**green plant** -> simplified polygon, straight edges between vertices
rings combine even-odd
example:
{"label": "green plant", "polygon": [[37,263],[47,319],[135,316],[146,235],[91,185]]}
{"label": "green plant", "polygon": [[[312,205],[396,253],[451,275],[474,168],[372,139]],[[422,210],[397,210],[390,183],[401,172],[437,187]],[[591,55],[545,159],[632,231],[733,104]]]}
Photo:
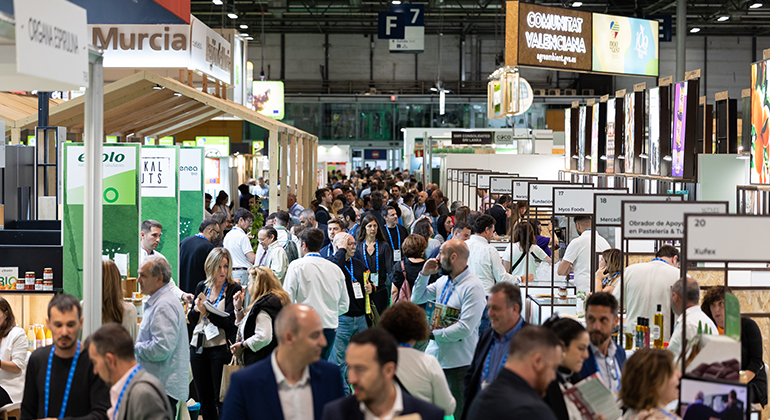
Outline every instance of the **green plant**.
{"label": "green plant", "polygon": [[263,214],[260,209],[261,203],[259,197],[255,196],[255,204],[251,206],[250,211],[254,217],[249,233],[252,237],[251,242],[252,248],[256,248],[258,245],[258,232],[264,225],[264,218]]}

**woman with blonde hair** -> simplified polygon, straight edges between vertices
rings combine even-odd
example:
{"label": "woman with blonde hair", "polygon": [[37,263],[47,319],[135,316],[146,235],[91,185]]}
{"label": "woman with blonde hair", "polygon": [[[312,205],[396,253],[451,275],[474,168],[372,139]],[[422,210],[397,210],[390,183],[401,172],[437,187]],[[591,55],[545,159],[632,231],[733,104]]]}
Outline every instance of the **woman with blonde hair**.
{"label": "woman with blonde hair", "polygon": [[230,347],[233,352],[242,349],[242,356],[245,365],[249,365],[269,357],[273,350],[277,345],[277,339],[274,330],[275,319],[283,307],[291,302],[287,292],[283,290],[280,282],[272,270],[268,267],[254,266],[249,269],[249,280],[247,288],[251,302],[246,315],[243,308],[243,292],[238,292],[234,297],[234,301],[238,331],[236,343]]}
{"label": "woman with blonde hair", "polygon": [[136,340],[137,326],[137,311],[135,306],[123,300],[123,290],[120,272],[116,264],[112,260],[102,261],[102,324],[107,324],[112,322],[120,324],[128,331],[134,341]]}
{"label": "woman with blonde hair", "polygon": [[613,293],[614,288],[616,287],[620,279],[620,273],[622,266],[622,255],[619,249],[610,248],[601,253],[602,257],[599,262],[599,268],[596,273],[596,279],[595,290],[598,292],[602,292]]}
{"label": "woman with blonde hair", "polygon": [[[190,362],[195,380],[194,382],[201,405],[201,414],[205,420],[217,420],[221,411],[220,395],[219,394],[223,368],[231,359],[228,343],[235,341],[236,333],[234,295],[241,291],[241,286],[232,279],[232,259],[230,253],[224,248],[214,248],[207,257],[204,266],[207,278],[197,284],[195,305],[188,311],[188,324],[194,327],[191,336]],[[206,308],[206,302],[219,311],[210,313]]]}
{"label": "woman with blonde hair", "polygon": [[28,359],[27,344],[27,338],[24,330],[16,325],[15,318],[11,307],[7,300],[0,296],[0,390],[3,394],[7,393],[7,397],[10,401],[4,398],[2,405],[13,403],[21,403],[24,394],[25,374]]}
{"label": "woman with blonde hair", "polygon": [[344,208],[344,204],[342,200],[337,199],[332,202],[331,207],[331,212],[332,217],[336,217],[338,216],[340,211]]}
{"label": "woman with blonde hair", "polygon": [[666,405],[679,397],[680,372],[673,363],[673,353],[666,350],[658,349],[643,348],[635,352],[625,363],[621,378],[620,398],[627,410],[622,417],[623,420],[677,420],[681,418],[664,409]]}

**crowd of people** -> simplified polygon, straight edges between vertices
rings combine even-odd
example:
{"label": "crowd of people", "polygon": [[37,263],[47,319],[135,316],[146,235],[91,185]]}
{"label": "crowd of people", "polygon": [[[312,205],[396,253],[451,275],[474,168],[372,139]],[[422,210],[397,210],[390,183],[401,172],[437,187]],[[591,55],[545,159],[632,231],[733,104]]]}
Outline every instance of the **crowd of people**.
{"label": "crowd of people", "polygon": [[[48,304],[47,321],[54,344],[34,351],[27,361],[27,342],[7,301],[0,299],[0,384],[10,402],[21,402],[21,418],[134,419],[177,419],[190,397],[199,402],[202,419],[388,419],[417,412],[424,419],[470,419],[509,418],[575,420],[585,418],[567,390],[593,376],[616,397],[625,419],[677,419],[665,406],[678,397],[679,369],[673,363],[682,348],[681,329],[693,337],[699,324],[716,335],[725,328],[724,289],[710,288],[701,305],[699,285],[691,278],[679,278],[677,248],[662,245],[653,261],[625,267],[624,298],[627,318],[650,317],[662,306],[678,316],[673,331],[661,330],[669,349],[640,349],[630,356],[613,338],[620,320],[620,254],[598,235],[596,252],[603,254],[592,293],[585,295],[585,322],[554,316],[538,327],[525,322],[520,284],[533,280],[539,264],[555,262],[559,276],[572,273],[578,292],[590,291],[591,217],[575,217],[577,238],[541,235],[542,224],[527,216],[527,203],[480,193],[481,211],[474,211],[462,202],[448,203],[436,185],[424,186],[406,173],[365,169],[348,176],[334,173],[305,208],[289,193],[289,208],[264,215],[265,225],[252,235],[253,221],[269,188],[260,178],[257,195],[248,187],[241,190],[240,207],[233,211],[224,192],[219,195],[195,235],[181,241],[178,284],[167,259],[157,251],[163,228],[156,220],[143,221],[140,234],[141,250],[138,284],[145,299],[138,328],[136,307],[123,302],[120,273],[112,260],[103,263],[102,327],[80,342],[82,307],[75,297],[59,293]],[[767,404],[767,380],[762,359],[762,337],[755,322],[742,319],[742,362],[755,403]],[[460,311],[453,320],[438,325],[426,315],[442,304]],[[514,236],[503,257],[490,242],[504,235]],[[240,368],[225,369],[234,359]]]}

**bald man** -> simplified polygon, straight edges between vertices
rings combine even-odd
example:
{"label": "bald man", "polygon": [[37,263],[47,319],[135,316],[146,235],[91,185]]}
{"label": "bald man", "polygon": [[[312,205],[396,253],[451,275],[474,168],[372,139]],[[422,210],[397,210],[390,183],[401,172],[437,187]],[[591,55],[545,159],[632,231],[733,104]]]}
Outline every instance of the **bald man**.
{"label": "bald man", "polygon": [[[454,417],[460,419],[464,406],[463,402],[464,378],[472,362],[474,351],[478,341],[478,328],[486,303],[484,287],[481,282],[468,268],[469,249],[465,243],[458,239],[451,239],[443,244],[437,258],[426,261],[420,274],[415,282],[412,294],[412,302],[422,304],[430,301],[460,309],[460,318],[449,327],[433,329],[431,333],[431,340],[426,352],[435,356],[439,361],[443,369],[451,391],[457,403]],[[434,283],[428,285],[429,277],[437,273],[444,275]]]}
{"label": "bald man", "polygon": [[[224,404],[221,420],[254,420],[267,418],[279,420],[288,419],[321,419],[324,404],[344,396],[342,381],[337,365],[320,360],[322,349],[327,345],[320,317],[310,306],[302,304],[289,304],[280,311],[274,322],[274,330],[278,344],[271,356],[233,374]],[[255,393],[255,388],[261,392]]]}

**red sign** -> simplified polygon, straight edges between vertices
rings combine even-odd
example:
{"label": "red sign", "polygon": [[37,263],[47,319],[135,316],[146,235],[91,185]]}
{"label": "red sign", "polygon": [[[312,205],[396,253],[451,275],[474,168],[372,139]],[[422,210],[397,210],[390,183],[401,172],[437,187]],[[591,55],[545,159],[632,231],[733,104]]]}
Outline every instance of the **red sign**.
{"label": "red sign", "polygon": [[424,157],[423,156],[423,150],[421,149],[419,150],[415,150],[415,157],[420,158]]}
{"label": "red sign", "polygon": [[375,159],[379,159],[380,157],[380,152],[376,150],[372,151],[372,158]]}

